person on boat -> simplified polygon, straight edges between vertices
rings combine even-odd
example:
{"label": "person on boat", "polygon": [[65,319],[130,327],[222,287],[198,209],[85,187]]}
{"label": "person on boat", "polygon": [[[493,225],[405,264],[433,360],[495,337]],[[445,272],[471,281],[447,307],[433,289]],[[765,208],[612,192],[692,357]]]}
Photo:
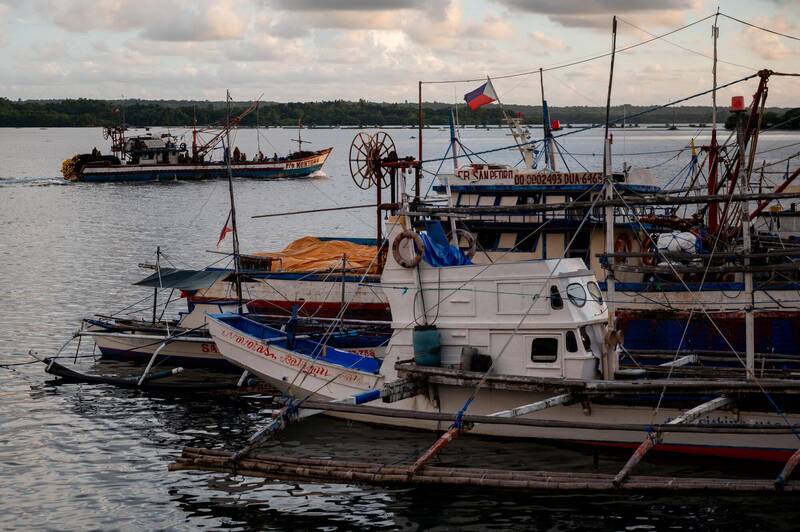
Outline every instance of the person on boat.
{"label": "person on boat", "polygon": [[274,152],[273,158],[272,160],[277,162],[278,161],[278,157],[276,152]]}
{"label": "person on boat", "polygon": [[92,151],[92,157],[96,158],[100,156],[100,150],[98,150],[95,146]]}
{"label": "person on boat", "polygon": [[264,156],[263,152],[259,151],[258,154],[258,160],[259,162],[263,162],[264,160]]}
{"label": "person on boat", "polygon": [[233,153],[233,161],[235,162],[239,162],[241,158],[241,153],[238,147],[235,147]]}
{"label": "person on boat", "polygon": [[242,163],[247,162],[247,157],[245,152],[241,152],[240,156],[240,160]]}

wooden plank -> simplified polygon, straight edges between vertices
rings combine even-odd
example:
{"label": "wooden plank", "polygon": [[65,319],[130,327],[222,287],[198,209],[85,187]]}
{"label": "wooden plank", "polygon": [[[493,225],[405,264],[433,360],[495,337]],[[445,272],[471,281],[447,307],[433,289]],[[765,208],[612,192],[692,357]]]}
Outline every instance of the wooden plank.
{"label": "wooden plank", "polygon": [[[604,380],[585,381],[574,379],[548,378],[529,376],[493,374],[485,378],[483,388],[490,389],[539,392],[571,392],[576,394],[639,393],[650,391],[660,391],[664,388],[671,391],[706,392],[733,392],[763,394],[761,387],[769,391],[785,393],[800,393],[800,379],[762,379],[758,384],[744,380],[726,379],[659,379],[620,381]],[[399,363],[394,366],[402,377],[425,377],[430,383],[457,386],[473,386],[482,380],[484,374],[479,372],[467,372],[455,369],[426,367],[407,363]]]}
{"label": "wooden plank", "polygon": [[517,417],[556,406],[574,402],[575,400],[572,394],[567,393],[529,404],[520,406],[510,410],[499,411],[488,415],[491,417]]}

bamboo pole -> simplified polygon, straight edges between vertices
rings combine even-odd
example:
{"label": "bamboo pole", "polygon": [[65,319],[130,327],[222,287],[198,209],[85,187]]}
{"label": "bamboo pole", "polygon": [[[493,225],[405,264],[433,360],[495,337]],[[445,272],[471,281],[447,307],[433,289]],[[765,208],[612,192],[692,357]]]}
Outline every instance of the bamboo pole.
{"label": "bamboo pole", "polygon": [[[638,447],[612,481],[615,487],[622,485],[629,477],[634,468],[638,465],[647,453],[656,446],[660,438],[659,432],[649,432],[642,443]],[[692,422],[701,416],[713,411],[727,406],[731,404],[732,400],[726,396],[721,396],[701,404],[685,412],[681,415],[668,422],[667,425],[679,425]]]}
{"label": "bamboo pole", "polygon": [[[171,471],[198,470],[275,479],[332,481],[366,483],[414,485],[466,486],[553,491],[592,491],[597,492],[623,490],[627,491],[774,492],[775,488],[771,481],[759,479],[694,478],[647,476],[636,477],[618,488],[614,487],[611,475],[595,473],[560,471],[514,471],[491,469],[451,467],[429,467],[416,474],[409,474],[408,465],[348,462],[333,460],[326,461],[279,456],[259,455],[243,459],[237,463],[231,461],[232,453],[202,449],[185,449],[182,456],[167,467]],[[784,487],[788,491],[798,491],[798,487],[791,485]]]}

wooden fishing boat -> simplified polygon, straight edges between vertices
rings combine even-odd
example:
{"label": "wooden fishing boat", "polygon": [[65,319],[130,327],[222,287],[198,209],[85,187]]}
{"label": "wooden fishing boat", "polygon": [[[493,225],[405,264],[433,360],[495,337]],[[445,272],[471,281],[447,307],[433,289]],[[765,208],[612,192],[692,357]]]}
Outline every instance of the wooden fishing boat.
{"label": "wooden fishing boat", "polygon": [[[664,430],[657,448],[662,451],[764,460],[785,460],[797,450],[796,426],[800,423],[800,382],[788,373],[778,378],[746,379],[744,369],[719,377],[680,377],[680,365],[668,378],[618,367],[617,337],[605,328],[609,314],[593,275],[579,258],[484,265],[434,267],[421,260],[412,269],[401,266],[390,253],[383,271],[382,284],[392,307],[394,332],[383,361],[343,353],[318,342],[308,342],[301,347],[288,345],[281,333],[238,314],[217,314],[209,317],[209,330],[223,356],[286,393],[323,402],[344,402],[353,397],[367,397],[368,412],[330,410],[331,415],[381,424],[436,430],[447,429],[440,419],[425,419],[426,414],[469,412],[479,416],[517,417],[535,422],[504,425],[477,422],[470,432],[489,435],[566,441],[571,443],[615,447],[637,447],[646,436],[646,427],[693,422],[691,430]],[[439,367],[426,365],[419,346],[425,334],[438,338]],[[395,229],[389,240],[411,241],[407,234]]]}
{"label": "wooden fishing boat", "polygon": [[230,129],[258,107],[257,102],[219,128],[204,130],[214,132],[213,136],[205,142],[198,142],[198,135],[203,132],[195,126],[192,131],[192,143],[190,147],[172,134],[126,136],[127,126],[104,127],[104,137],[111,140],[112,155],[103,155],[94,148],[93,153],[75,155],[62,163],[62,174],[66,180],[84,182],[139,182],[216,179],[226,179],[230,170],[232,177],[266,179],[307,177],[321,170],[332,151],[330,147],[313,151],[304,150],[302,146],[309,141],[303,140],[298,125],[298,150],[281,157],[276,154],[269,158],[260,152],[249,158],[237,148],[226,146],[231,164],[229,169],[225,160],[213,161],[207,159]]}

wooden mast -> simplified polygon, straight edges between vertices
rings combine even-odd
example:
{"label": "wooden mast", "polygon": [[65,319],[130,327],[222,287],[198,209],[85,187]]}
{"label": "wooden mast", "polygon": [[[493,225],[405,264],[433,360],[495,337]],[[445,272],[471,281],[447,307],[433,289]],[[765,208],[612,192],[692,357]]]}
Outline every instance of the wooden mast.
{"label": "wooden mast", "polygon": [[423,158],[423,122],[422,91],[422,83],[421,79],[418,83],[418,163],[415,169],[415,199],[417,203],[420,198],[421,167]]}
{"label": "wooden mast", "polygon": [[233,238],[234,274],[237,300],[237,310],[239,314],[243,313],[241,278],[240,271],[241,269],[239,244],[234,195],[232,176],[230,138],[230,103],[231,99],[229,90],[227,91],[226,98],[227,111],[226,144],[225,152],[226,164],[229,188],[230,204],[230,215]]}
{"label": "wooden mast", "polygon": [[555,172],[555,153],[550,122],[549,110],[545,96],[543,80],[543,68],[539,68],[540,78],[540,82],[543,118],[543,130],[545,141],[544,145],[545,151],[546,164],[549,164],[550,170]]}
{"label": "wooden mast", "polygon": [[[750,227],[750,214],[749,201],[743,199],[740,209],[741,228],[743,241],[744,264],[745,268],[744,275],[744,286],[747,302],[745,309],[745,337],[746,359],[746,373],[747,379],[755,379],[754,367],[755,363],[754,332],[754,321],[753,308],[754,304],[753,291],[753,272],[748,268],[750,261],[749,255],[752,251]],[[745,168],[745,147],[744,112],[740,111],[737,117],[737,127],[739,166],[739,180],[740,194],[746,193],[749,186],[750,168]]]}
{"label": "wooden mast", "polygon": [[[605,180],[605,200],[613,200],[613,174],[611,162],[611,139],[609,135],[610,108],[616,46],[617,22],[615,15],[612,24],[612,46],[610,70],[607,97],[604,143],[603,173]],[[615,330],[615,313],[614,309],[615,293],[615,282],[613,270],[606,275],[607,291],[608,319],[606,336],[610,336]],[[614,207],[610,205],[604,208],[606,253],[614,253]],[[607,380],[613,379],[616,365],[613,360],[615,347],[610,345],[609,342],[604,342],[603,378]]]}
{"label": "wooden mast", "polygon": [[[716,98],[717,86],[717,47],[719,32],[717,24],[719,13],[719,7],[712,27],[713,49],[713,59],[712,74],[713,78],[712,97],[712,123],[711,138],[708,161],[709,167],[709,173],[707,185],[709,194],[715,194],[717,187],[718,159],[719,148],[717,142],[717,102]],[[713,234],[718,230],[718,204],[710,204],[708,210],[708,223],[709,232]]]}

